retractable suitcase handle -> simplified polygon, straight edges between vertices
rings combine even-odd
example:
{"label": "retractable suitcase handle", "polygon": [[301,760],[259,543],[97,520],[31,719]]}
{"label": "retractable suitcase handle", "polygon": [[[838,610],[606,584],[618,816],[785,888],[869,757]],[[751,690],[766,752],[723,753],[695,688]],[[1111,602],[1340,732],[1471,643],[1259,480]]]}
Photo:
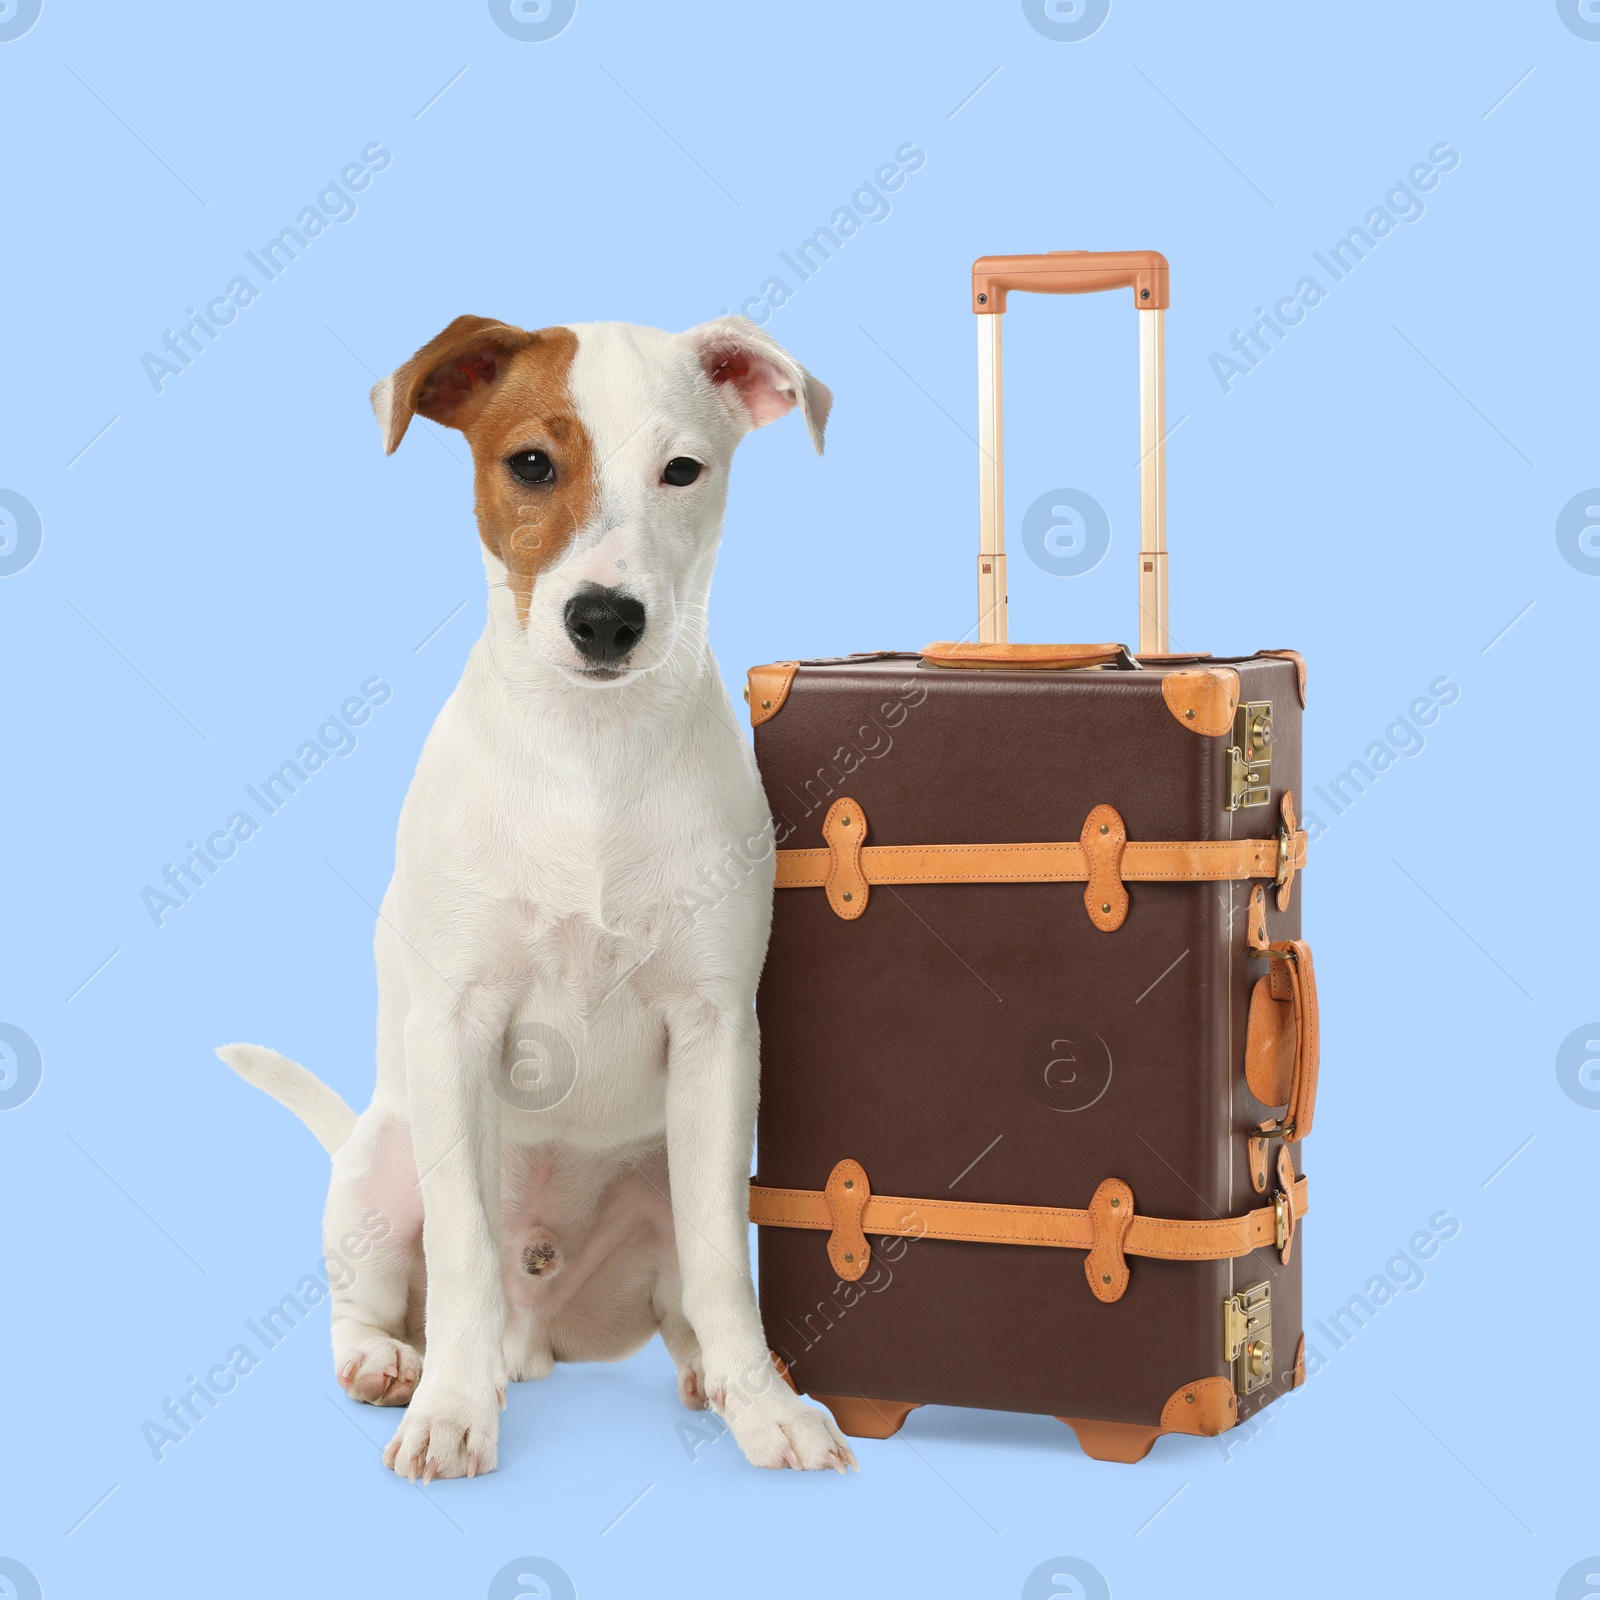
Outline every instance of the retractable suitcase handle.
{"label": "retractable suitcase handle", "polygon": [[1139,312],[1141,533],[1139,555],[1140,654],[1165,654],[1169,649],[1167,565],[1165,530],[1164,313],[1171,300],[1167,258],[1155,251],[1107,252],[1067,251],[1034,255],[981,257],[972,268],[972,307],[978,321],[980,466],[979,642],[1004,644],[1008,638],[1006,570],[1004,543],[1001,345],[1001,319],[1009,292],[1088,293],[1130,288]]}

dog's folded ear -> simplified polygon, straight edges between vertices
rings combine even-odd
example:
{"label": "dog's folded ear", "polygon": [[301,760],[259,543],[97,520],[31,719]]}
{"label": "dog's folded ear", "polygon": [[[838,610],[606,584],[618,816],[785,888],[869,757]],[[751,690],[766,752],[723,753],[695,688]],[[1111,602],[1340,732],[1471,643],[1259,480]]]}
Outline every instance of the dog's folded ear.
{"label": "dog's folded ear", "polygon": [[833,400],[830,390],[801,366],[773,339],[745,316],[729,316],[705,323],[679,336],[694,349],[707,378],[728,396],[730,406],[754,429],[785,415],[799,404],[817,453],[823,452],[824,429]]}
{"label": "dog's folded ear", "polygon": [[464,430],[511,356],[532,342],[538,335],[493,319],[466,315],[458,317],[392,374],[372,387],[371,402],[383,433],[385,453],[393,453],[404,436],[414,413],[443,424]]}

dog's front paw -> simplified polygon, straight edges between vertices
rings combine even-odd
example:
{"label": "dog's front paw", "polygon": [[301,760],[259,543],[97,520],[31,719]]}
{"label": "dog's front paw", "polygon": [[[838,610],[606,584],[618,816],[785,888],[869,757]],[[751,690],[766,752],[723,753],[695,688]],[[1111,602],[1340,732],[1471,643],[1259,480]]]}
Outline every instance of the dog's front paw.
{"label": "dog's front paw", "polygon": [[422,1374],[422,1357],[413,1347],[386,1334],[374,1333],[341,1347],[336,1354],[336,1373],[339,1384],[352,1399],[380,1406],[404,1406],[410,1403]]}
{"label": "dog's front paw", "polygon": [[384,1453],[384,1464],[411,1481],[471,1477],[495,1470],[497,1463],[498,1397],[493,1389],[471,1399],[430,1389],[426,1378],[417,1390],[411,1406]]}
{"label": "dog's front paw", "polygon": [[855,1455],[827,1413],[784,1391],[766,1396],[737,1408],[729,1407],[724,1413],[730,1429],[748,1461],[758,1467],[809,1470],[832,1469],[843,1474],[847,1467],[860,1469]]}

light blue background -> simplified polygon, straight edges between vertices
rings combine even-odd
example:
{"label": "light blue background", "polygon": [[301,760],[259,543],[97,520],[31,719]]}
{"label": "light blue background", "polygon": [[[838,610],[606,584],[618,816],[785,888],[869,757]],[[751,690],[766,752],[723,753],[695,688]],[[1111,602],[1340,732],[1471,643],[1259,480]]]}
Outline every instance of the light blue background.
{"label": "light blue background", "polygon": [[[36,26],[0,48],[5,254],[0,484],[37,508],[43,548],[0,586],[6,714],[3,1020],[38,1043],[42,1084],[0,1119],[5,1442],[0,1454],[0,1553],[32,1571],[45,1595],[481,1595],[515,1557],[554,1561],[584,1599],[625,1595],[1026,1594],[1174,1595],[1551,1594],[1600,1543],[1593,1495],[1595,1086],[1562,1093],[1557,1047],[1600,1013],[1595,977],[1593,640],[1600,581],[1557,550],[1557,513],[1600,480],[1596,417],[1594,117],[1600,50],[1546,3],[1339,7],[1116,5],[1081,43],[1047,39],[1017,5],[633,6],[586,0],[556,39],[519,43],[479,4],[293,8],[46,4]],[[1311,661],[1306,786],[1342,772],[1441,674],[1460,696],[1359,801],[1325,823],[1303,888],[1324,998],[1324,1064],[1305,1249],[1307,1314],[1326,1319],[1442,1209],[1460,1232],[1267,1423],[1221,1442],[1167,1438],[1140,1467],[1092,1464],[1052,1419],[924,1409],[847,1479],[757,1473],[676,1402],[662,1349],[513,1391],[496,1476],[416,1490],[379,1467],[395,1418],[338,1396],[319,1310],[157,1463],[139,1428],[315,1266],[327,1160],[303,1129],[218,1064],[215,1043],[257,1038],[304,1060],[359,1106],[372,1082],[372,911],[390,871],[396,813],[424,736],[482,622],[483,586],[462,440],[421,423],[393,461],[382,458],[366,388],[462,311],[537,325],[608,317],[681,328],[736,306],[778,271],[798,290],[767,326],[838,395],[823,460],[792,418],[747,442],[736,473],[711,626],[730,683],[753,661],[922,643],[971,626],[976,503],[970,261],[981,252],[1154,246],[1174,263],[1168,330],[1173,633],[1216,653],[1290,644]],[[1137,505],[1134,316],[1125,296],[1017,303],[1007,322],[1013,638],[1131,637]],[[394,693],[324,771],[158,930],[139,893],[374,674]],[[140,361],[373,140],[393,155],[358,203],[158,396]],[[1110,554],[1085,577],[1046,575],[1021,552],[1025,508],[1064,486],[1094,496],[1111,520]],[[803,286],[778,264],[908,140],[927,157],[874,222]],[[1336,286],[1313,263],[1442,140],[1461,157],[1425,204]],[[1225,394],[1208,358],[1311,271],[1329,298]]]}

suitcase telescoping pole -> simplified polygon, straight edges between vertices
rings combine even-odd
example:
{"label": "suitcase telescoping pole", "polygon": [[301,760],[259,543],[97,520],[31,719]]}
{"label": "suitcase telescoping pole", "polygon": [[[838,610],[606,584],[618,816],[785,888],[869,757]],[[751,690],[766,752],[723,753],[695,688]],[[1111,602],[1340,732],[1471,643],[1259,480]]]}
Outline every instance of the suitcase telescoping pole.
{"label": "suitcase telescoping pole", "polygon": [[1139,652],[1165,654],[1169,649],[1167,567],[1165,529],[1164,312],[1169,303],[1169,268],[1165,257],[1156,251],[1108,252],[1068,251],[1034,255],[982,257],[973,264],[972,310],[977,314],[979,349],[980,549],[978,568],[980,642],[1006,642],[1008,635],[1003,493],[1001,323],[1009,290],[1058,294],[1132,288],[1138,312],[1140,361],[1140,447]]}

